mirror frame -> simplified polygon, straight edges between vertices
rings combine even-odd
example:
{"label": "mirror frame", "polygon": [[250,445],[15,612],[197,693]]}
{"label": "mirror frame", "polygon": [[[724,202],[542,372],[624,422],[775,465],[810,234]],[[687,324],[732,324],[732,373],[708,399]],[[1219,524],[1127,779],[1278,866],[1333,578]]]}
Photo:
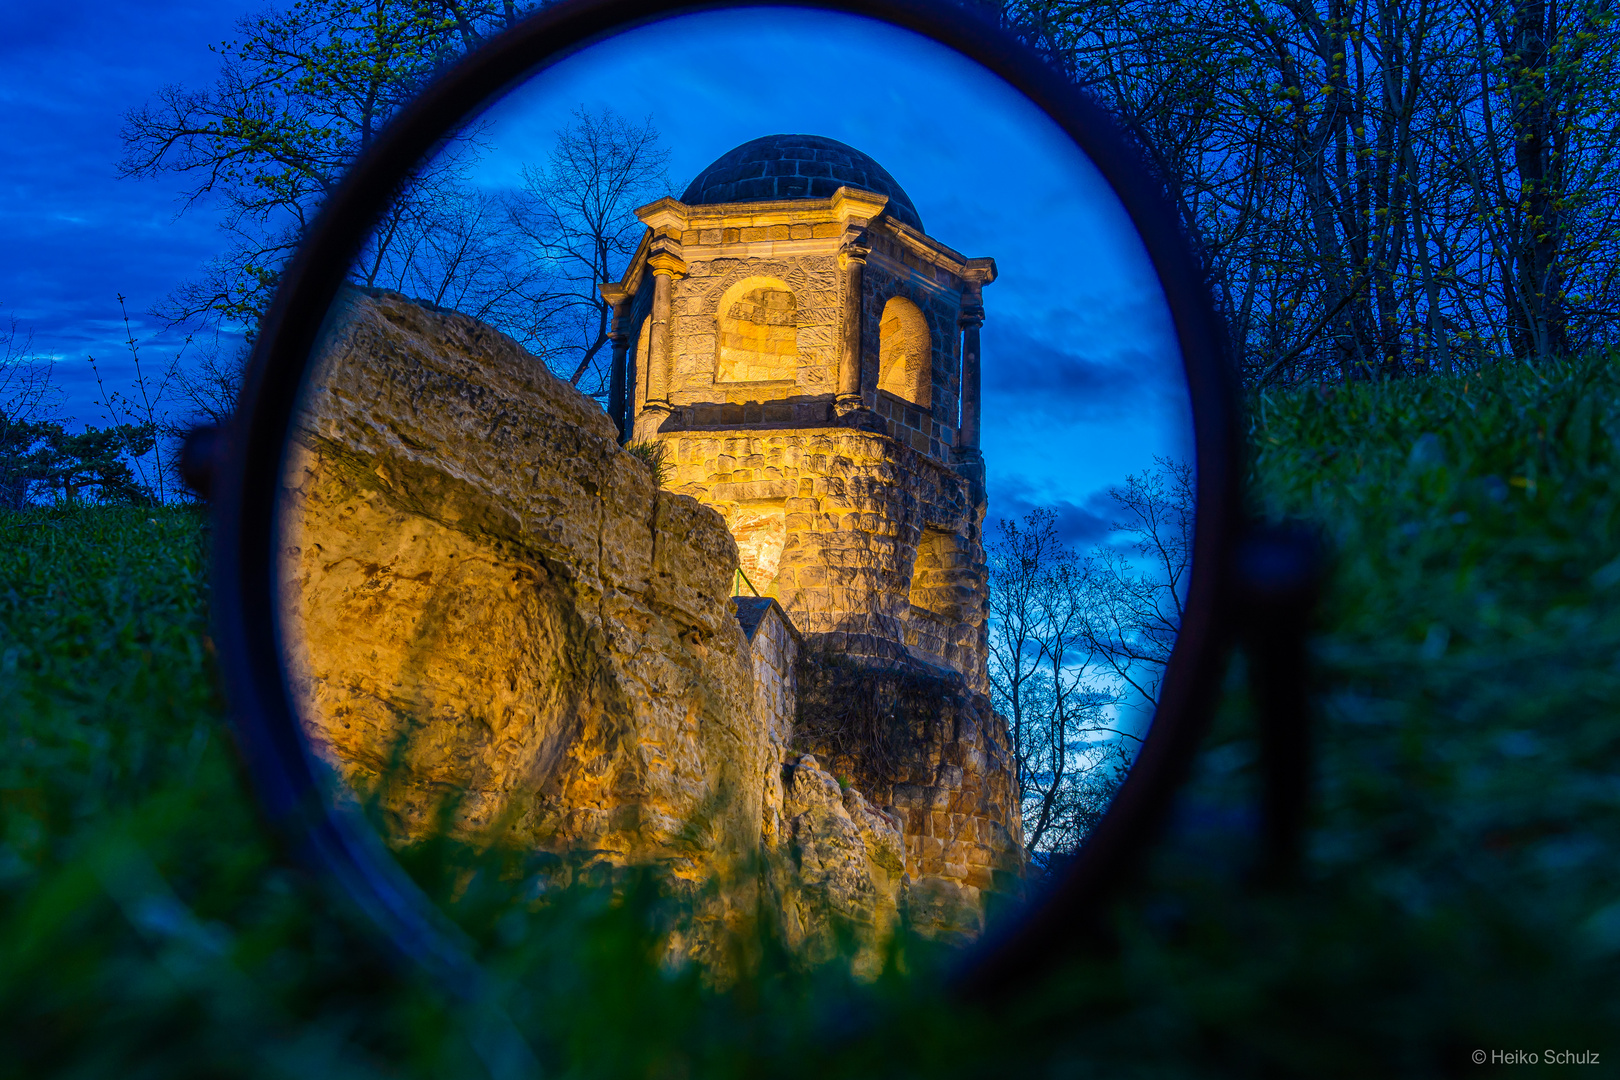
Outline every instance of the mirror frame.
{"label": "mirror frame", "polygon": [[1101,172],[1138,231],[1165,294],[1181,350],[1193,414],[1196,482],[1195,535],[1183,623],[1162,682],[1160,703],[1145,740],[1112,806],[1055,885],[967,952],[956,976],[959,991],[993,999],[1014,981],[1038,975],[1097,932],[1099,905],[1128,875],[1162,824],[1208,722],[1234,623],[1230,568],[1242,525],[1240,490],[1241,436],[1234,369],[1193,243],[1138,152],[1111,119],[1025,45],[963,8],[920,0],[796,0],[766,4],[729,0],[562,0],[485,43],[438,76],[391,121],[328,200],[287,268],[259,331],[233,421],[214,441],[206,471],[214,509],[213,608],[216,641],[237,745],[266,815],[301,859],[341,887],[397,951],[461,1001],[488,1001],[489,985],[460,931],[431,903],[356,812],[334,804],[304,740],[283,668],[277,620],[275,511],[282,478],[283,452],[304,377],[331,303],[375,221],[405,175],[463,121],[525,77],[622,31],[684,14],[766,6],[816,10],[873,19],[922,35],[976,62],[1013,86],[1057,124]]}

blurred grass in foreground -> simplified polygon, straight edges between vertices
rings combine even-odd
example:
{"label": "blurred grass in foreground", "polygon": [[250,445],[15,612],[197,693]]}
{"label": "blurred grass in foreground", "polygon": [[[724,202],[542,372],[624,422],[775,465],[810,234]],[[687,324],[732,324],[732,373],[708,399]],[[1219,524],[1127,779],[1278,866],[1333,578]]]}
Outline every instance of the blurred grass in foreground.
{"label": "blurred grass in foreground", "polygon": [[[1508,364],[1473,376],[1268,394],[1254,402],[1254,493],[1258,509],[1322,522],[1337,553],[1319,639],[1320,787],[1306,882],[1284,893],[1250,886],[1254,751],[1239,662],[1174,833],[1111,912],[1116,948],[1075,962],[991,1015],[943,1000],[935,977],[888,977],[869,987],[763,958],[760,975],[720,994],[656,963],[669,904],[647,885],[618,902],[582,888],[531,912],[505,882],[474,878],[457,907],[494,969],[520,976],[510,1010],[553,1074],[578,1077],[1451,1075],[1474,1071],[1473,1050],[1593,1051],[1620,1063],[1620,367],[1594,358],[1538,369]],[[205,519],[189,509],[103,509],[5,516],[0,526],[0,1076],[475,1076],[476,1058],[433,990],[394,969],[358,919],[280,855],[234,766],[206,638]],[[414,851],[412,865],[466,881],[465,852]]]}

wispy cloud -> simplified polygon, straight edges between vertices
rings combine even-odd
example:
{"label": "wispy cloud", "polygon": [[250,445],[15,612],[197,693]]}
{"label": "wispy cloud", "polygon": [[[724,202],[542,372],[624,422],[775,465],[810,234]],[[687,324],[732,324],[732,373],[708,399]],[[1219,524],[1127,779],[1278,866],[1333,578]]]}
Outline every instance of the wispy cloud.
{"label": "wispy cloud", "polygon": [[1027,476],[1002,474],[992,485],[985,527],[986,540],[993,538],[1000,521],[1007,520],[1021,524],[1032,511],[1041,507],[1054,513],[1059,537],[1082,552],[1108,539],[1110,525],[1116,515],[1114,502],[1106,491],[1096,491],[1077,500],[1054,496],[1045,482]]}

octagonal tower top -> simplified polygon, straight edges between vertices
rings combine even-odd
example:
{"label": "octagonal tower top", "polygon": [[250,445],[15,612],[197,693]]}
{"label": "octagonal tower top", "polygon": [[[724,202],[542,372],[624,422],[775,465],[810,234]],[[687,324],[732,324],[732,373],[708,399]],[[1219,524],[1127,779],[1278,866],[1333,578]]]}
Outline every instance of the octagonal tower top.
{"label": "octagonal tower top", "polygon": [[911,198],[888,171],[866,154],[834,139],[800,134],[766,136],[737,146],[700,172],[679,199],[662,198],[636,211],[648,229],[621,282],[603,283],[602,294],[614,307],[614,363],[609,409],[625,438],[649,439],[677,432],[852,427],[886,435],[948,467],[979,476],[978,328],[983,319],[981,288],[996,277],[993,259],[967,257],[926,234]]}

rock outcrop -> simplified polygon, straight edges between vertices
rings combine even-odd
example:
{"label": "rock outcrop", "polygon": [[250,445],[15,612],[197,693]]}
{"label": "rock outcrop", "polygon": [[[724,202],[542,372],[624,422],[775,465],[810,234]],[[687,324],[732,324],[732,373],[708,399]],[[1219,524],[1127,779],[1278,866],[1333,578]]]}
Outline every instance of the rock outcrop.
{"label": "rock outcrop", "polygon": [[318,746],[356,788],[369,791],[386,779],[385,802],[406,837],[434,827],[443,814],[457,831],[619,861],[658,860],[694,877],[710,870],[718,853],[752,852],[758,845],[765,774],[778,765],[757,722],[748,648],[729,599],[737,549],[719,517],[688,498],[658,489],[646,468],[619,448],[614,428],[601,411],[504,336],[469,318],[425,309],[394,295],[349,294],[306,394],[287,466],[282,535],[287,637],[307,722]]}
{"label": "rock outcrop", "polygon": [[805,754],[785,770],[785,836],[788,859],[778,900],[786,943],[814,959],[826,959],[838,948],[853,945],[856,973],[876,975],[881,967],[882,947],[897,921],[908,890],[904,862],[904,842],[897,819],[870,804],[861,793],[824,770],[813,755]]}
{"label": "rock outcrop", "polygon": [[981,932],[987,911],[1022,898],[1026,866],[1008,735],[985,695],[976,693],[957,673],[915,662],[879,665],[833,652],[805,652],[798,663],[795,748],[809,752],[887,813],[902,831],[907,920],[914,929],[934,938],[969,939]]}

